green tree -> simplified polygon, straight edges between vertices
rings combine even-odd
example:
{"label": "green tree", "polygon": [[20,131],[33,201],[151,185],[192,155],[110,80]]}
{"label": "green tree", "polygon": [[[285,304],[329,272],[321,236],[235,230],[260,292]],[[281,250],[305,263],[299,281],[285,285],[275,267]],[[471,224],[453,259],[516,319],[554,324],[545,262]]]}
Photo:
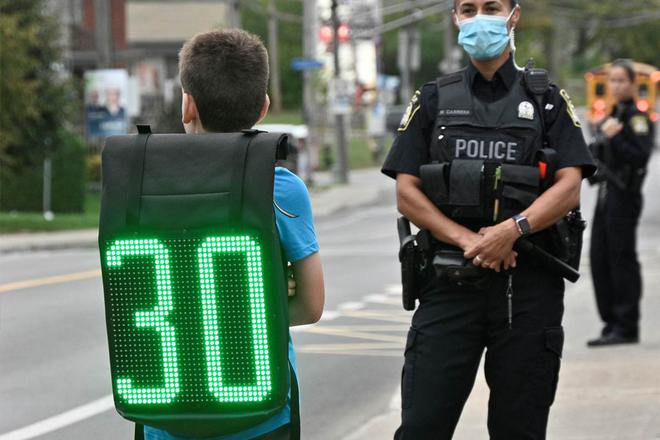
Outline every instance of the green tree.
{"label": "green tree", "polygon": [[0,166],[16,169],[40,162],[47,150],[57,146],[57,133],[72,115],[71,96],[71,89],[66,81],[62,80],[56,69],[61,59],[58,46],[58,24],[54,19],[45,15],[43,0],[0,0]]}

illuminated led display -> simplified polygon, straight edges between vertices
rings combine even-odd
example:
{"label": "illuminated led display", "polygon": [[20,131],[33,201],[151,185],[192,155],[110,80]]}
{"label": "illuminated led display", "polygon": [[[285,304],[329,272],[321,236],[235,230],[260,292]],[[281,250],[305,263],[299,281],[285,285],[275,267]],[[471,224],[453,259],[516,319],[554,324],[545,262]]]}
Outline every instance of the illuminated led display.
{"label": "illuminated led display", "polygon": [[117,387],[119,394],[132,404],[170,403],[180,390],[176,337],[174,327],[166,320],[173,307],[170,267],[168,251],[157,239],[150,240],[131,240],[117,241],[107,252],[107,267],[121,267],[123,257],[136,256],[148,256],[153,257],[152,267],[155,272],[156,298],[156,304],[152,310],[135,312],[135,326],[139,328],[152,328],[160,334],[162,350],[164,381],[164,388],[134,388],[132,378],[117,378]]}
{"label": "illuminated led display", "polygon": [[113,381],[120,400],[129,405],[191,405],[214,402],[218,404],[254,404],[272,399],[272,361],[270,356],[262,252],[259,238],[247,235],[226,235],[186,239],[147,239],[117,240],[106,243],[104,277],[107,302]]}
{"label": "illuminated led display", "polygon": [[[271,391],[271,382],[268,351],[261,252],[258,244],[246,236],[231,237],[210,238],[199,248],[199,258],[205,343],[209,385],[209,389],[219,401],[260,401]],[[222,344],[218,327],[216,299],[218,289],[224,297],[235,297],[239,302],[245,294],[231,280],[228,272],[238,271],[243,272],[247,266],[247,280],[249,297],[253,352],[252,360],[255,367],[256,385],[228,386],[223,383],[223,366],[221,348]],[[244,255],[244,263],[218,271],[213,263],[214,254],[226,254],[237,253]],[[231,323],[236,321],[230,317],[225,321]],[[232,344],[231,340],[224,343]]]}

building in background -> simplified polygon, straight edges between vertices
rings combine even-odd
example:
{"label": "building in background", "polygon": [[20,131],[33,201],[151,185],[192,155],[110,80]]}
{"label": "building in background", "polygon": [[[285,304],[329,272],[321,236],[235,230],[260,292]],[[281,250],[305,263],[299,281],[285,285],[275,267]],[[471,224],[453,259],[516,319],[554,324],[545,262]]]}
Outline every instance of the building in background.
{"label": "building in background", "polygon": [[[125,69],[128,79],[127,93],[123,98],[128,116],[146,121],[153,121],[158,113],[177,96],[178,80],[178,52],[184,42],[197,33],[224,26],[234,21],[231,15],[234,10],[232,1],[188,0],[45,0],[48,13],[57,16],[62,25],[61,40],[65,70],[77,78],[84,78],[87,72],[102,69]],[[86,92],[87,108],[93,96]]]}

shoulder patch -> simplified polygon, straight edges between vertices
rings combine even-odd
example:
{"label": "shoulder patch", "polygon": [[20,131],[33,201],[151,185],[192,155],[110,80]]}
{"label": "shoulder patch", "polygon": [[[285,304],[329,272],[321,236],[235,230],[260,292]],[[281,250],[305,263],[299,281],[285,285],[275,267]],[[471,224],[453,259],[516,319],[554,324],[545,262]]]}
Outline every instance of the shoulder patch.
{"label": "shoulder patch", "polygon": [[641,114],[638,114],[633,116],[630,120],[630,125],[634,133],[640,135],[645,135],[649,134],[650,129],[648,121],[645,115]]}
{"label": "shoulder patch", "polygon": [[418,89],[411,99],[404,113],[399,126],[398,131],[402,132],[406,131],[410,123],[415,115],[419,109],[421,105],[419,99],[421,93]]}
{"label": "shoulder patch", "polygon": [[580,121],[570,97],[564,88],[560,90],[560,95],[564,100],[566,104],[567,113],[568,113],[575,127],[580,128],[582,127]]}

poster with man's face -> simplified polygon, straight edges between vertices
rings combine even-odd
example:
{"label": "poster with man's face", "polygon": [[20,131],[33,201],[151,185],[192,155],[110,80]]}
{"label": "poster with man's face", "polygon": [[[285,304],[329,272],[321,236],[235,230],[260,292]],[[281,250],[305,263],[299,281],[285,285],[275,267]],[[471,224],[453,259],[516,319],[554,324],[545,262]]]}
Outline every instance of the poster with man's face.
{"label": "poster with man's face", "polygon": [[85,72],[85,109],[87,138],[99,138],[128,133],[128,114],[127,110],[128,96],[128,75],[126,69],[104,69],[100,70],[93,70]]}

